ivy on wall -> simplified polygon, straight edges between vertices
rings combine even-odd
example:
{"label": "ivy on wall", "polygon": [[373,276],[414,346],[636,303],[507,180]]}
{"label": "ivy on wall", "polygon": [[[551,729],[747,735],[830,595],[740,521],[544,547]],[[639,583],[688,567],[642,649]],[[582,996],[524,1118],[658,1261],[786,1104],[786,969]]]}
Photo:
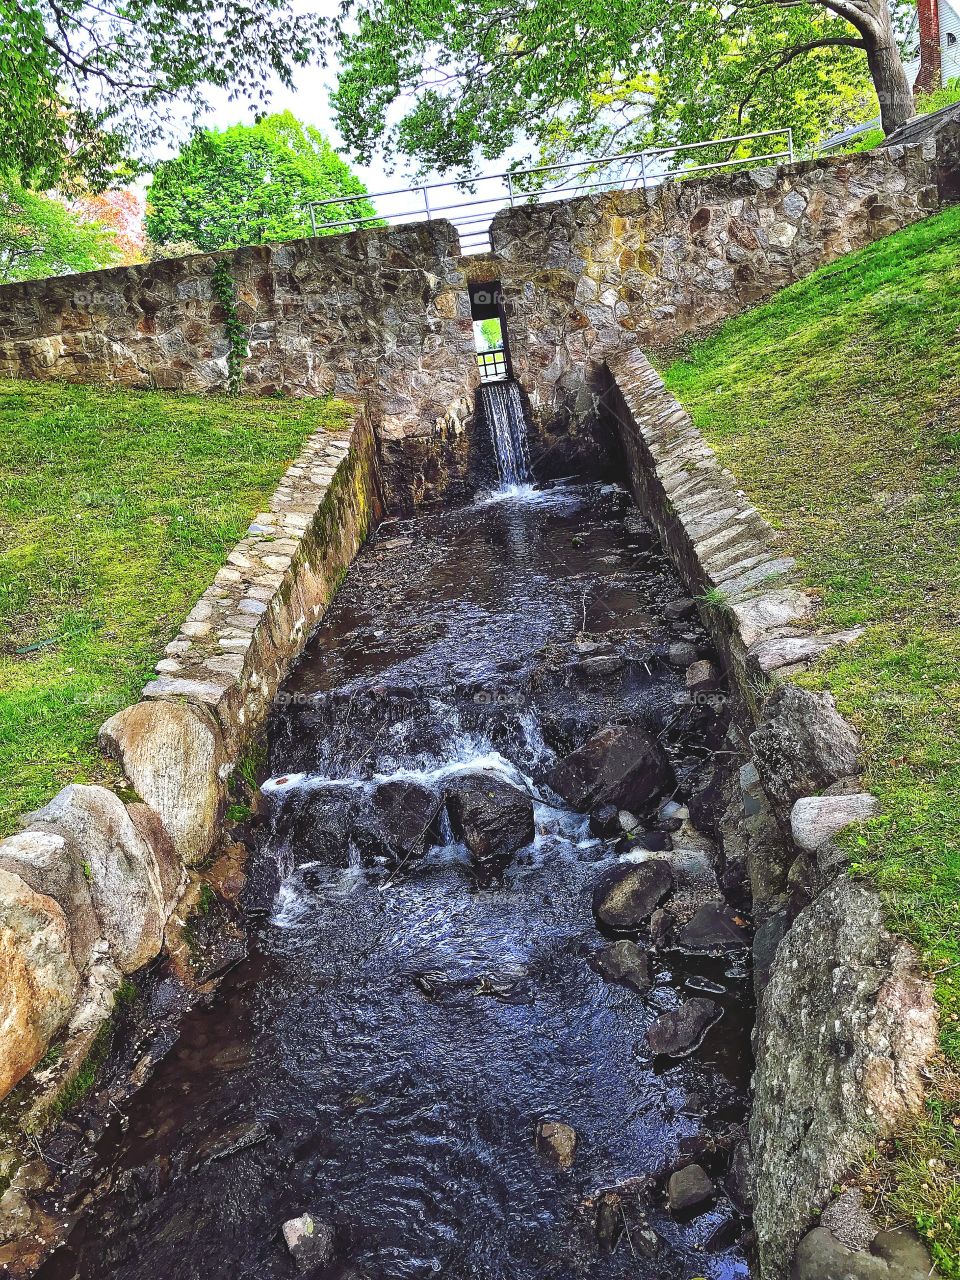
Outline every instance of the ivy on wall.
{"label": "ivy on wall", "polygon": [[231,395],[239,395],[242,388],[243,363],[248,353],[247,331],[238,314],[235,291],[235,283],[230,271],[230,265],[225,261],[217,261],[212,270],[212,283],[214,292],[224,311],[225,317],[225,329],[229,344],[227,356],[228,374],[228,390]]}

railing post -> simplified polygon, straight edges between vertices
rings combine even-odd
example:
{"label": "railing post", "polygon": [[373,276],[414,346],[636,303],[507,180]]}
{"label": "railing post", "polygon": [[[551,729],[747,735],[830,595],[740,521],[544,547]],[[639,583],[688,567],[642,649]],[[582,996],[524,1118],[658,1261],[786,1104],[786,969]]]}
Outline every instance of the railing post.
{"label": "railing post", "polygon": [[788,127],[787,131],[788,139],[789,162],[792,166],[794,162],[794,152],[793,131],[792,127]]}
{"label": "railing post", "polygon": [[315,206],[312,202],[309,206],[313,238],[317,237],[316,210]]}
{"label": "railing post", "polygon": [[428,220],[432,220],[432,215],[430,207],[428,191],[427,187],[425,184],[421,189],[423,195],[427,219]]}
{"label": "railing post", "polygon": [[647,189],[646,160],[646,153],[642,151],[640,155],[641,175],[641,180],[644,193]]}
{"label": "railing post", "polygon": [[512,174],[507,170],[506,177],[510,206],[514,207],[515,202],[512,178]]}

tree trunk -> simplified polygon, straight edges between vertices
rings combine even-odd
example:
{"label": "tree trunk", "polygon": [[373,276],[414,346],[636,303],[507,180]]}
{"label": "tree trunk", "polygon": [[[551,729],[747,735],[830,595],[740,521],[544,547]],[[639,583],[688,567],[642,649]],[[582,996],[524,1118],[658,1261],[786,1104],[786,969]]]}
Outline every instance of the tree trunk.
{"label": "tree trunk", "polygon": [[870,23],[868,29],[860,29],[865,41],[869,70],[879,99],[883,132],[888,135],[916,114],[912,90],[902,60],[893,27],[887,0],[877,0],[875,7],[875,22]]}

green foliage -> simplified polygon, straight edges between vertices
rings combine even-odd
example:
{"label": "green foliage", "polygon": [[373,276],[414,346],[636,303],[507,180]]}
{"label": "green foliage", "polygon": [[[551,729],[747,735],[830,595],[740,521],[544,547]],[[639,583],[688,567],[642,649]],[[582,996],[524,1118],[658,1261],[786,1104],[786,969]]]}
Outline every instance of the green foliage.
{"label": "green foliage", "polygon": [[242,377],[244,361],[248,353],[248,341],[246,328],[240,318],[237,310],[234,281],[228,264],[222,260],[214,265],[212,272],[213,289],[224,311],[225,317],[225,329],[229,344],[227,360],[228,366],[228,388],[231,395],[239,395],[242,389]]}
{"label": "green foliage", "polygon": [[62,188],[83,178],[97,190],[107,183],[119,162],[129,154],[144,158],[160,140],[173,137],[208,104],[210,87],[264,106],[269,97],[271,78],[289,88],[294,68],[307,64],[320,47],[321,23],[290,0],[247,0],[242,4],[205,0],[0,0],[0,169],[10,168],[32,189]]}
{"label": "green foliage", "polygon": [[113,264],[120,257],[114,233],[100,224],[81,220],[60,201],[30,192],[11,176],[0,175],[0,283],[92,270]]}
{"label": "green foliage", "polygon": [[[496,0],[477,0],[466,9],[458,0],[358,0],[350,7],[354,22],[338,29],[342,68],[334,98],[338,126],[350,150],[365,162],[377,151],[415,159],[423,168],[472,170],[482,161],[501,156],[521,138],[533,142],[545,158],[621,152],[652,143],[693,142],[793,125],[798,148],[877,113],[877,95],[869,73],[864,45],[885,42],[892,56],[883,96],[910,114],[910,97],[885,0],[761,0],[747,5],[679,5],[673,0],[637,0],[629,5],[611,5],[605,0],[546,0],[505,8]],[[770,140],[745,146],[744,155],[770,151]],[[908,10],[907,0],[895,0],[896,12]]]}
{"label": "green foliage", "polygon": [[39,383],[0,382],[0,529],[0,777],[0,834],[14,830],[18,815],[41,806],[67,781],[103,781],[112,775],[96,746],[97,727],[111,714],[136,700],[165,645],[270,495],[305,438],[320,427],[341,428],[348,410],[337,402],[194,396]]}
{"label": "green foliage", "polygon": [[[317,129],[301,124],[288,112],[267,117],[252,126],[237,125],[220,132],[206,130],[198,132],[176,157],[157,166],[149,193],[146,224],[149,235],[158,244],[187,240],[206,251],[289,239],[312,234],[307,202],[345,196],[364,197],[367,189]],[[376,213],[368,200],[360,198],[328,211],[327,216],[336,220],[371,217]]]}
{"label": "green foliage", "polygon": [[500,349],[503,345],[503,340],[500,319],[492,318],[478,322],[478,327],[482,344],[482,349],[490,351]]}
{"label": "green foliage", "polygon": [[[823,627],[864,627],[862,639],[817,663],[801,682],[829,689],[862,736],[868,788],[879,797],[883,814],[845,837],[854,871],[879,887],[890,927],[916,941],[933,974],[942,1016],[942,1047],[954,1070],[960,1062],[960,600],[960,342],[960,208],[953,208],[826,267],[755,310],[731,321],[667,370],[666,380],[761,511],[778,527],[808,582],[821,594]],[[904,1136],[893,1166],[899,1190],[890,1202],[898,1219],[914,1221],[931,1242],[944,1274],[959,1279],[960,1155],[954,1109],[946,1120],[932,1114],[917,1133]]]}
{"label": "green foliage", "polygon": [[236,764],[237,775],[247,786],[252,794],[258,790],[260,785],[259,774],[265,769],[267,762],[267,752],[265,744],[261,742],[254,742]]}

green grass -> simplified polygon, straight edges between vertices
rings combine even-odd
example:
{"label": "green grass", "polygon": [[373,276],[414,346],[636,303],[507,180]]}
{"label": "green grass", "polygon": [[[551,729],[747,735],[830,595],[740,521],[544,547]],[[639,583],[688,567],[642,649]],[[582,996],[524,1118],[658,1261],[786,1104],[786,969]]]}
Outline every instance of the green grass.
{"label": "green grass", "polygon": [[17,816],[46,802],[65,782],[102,780],[108,767],[96,750],[96,731],[104,719],[137,698],[165,644],[269,496],[306,437],[319,426],[342,429],[350,410],[339,402],[192,396],[52,384],[0,382],[0,807],[0,835],[15,829]]}
{"label": "green grass", "polygon": [[[668,368],[666,381],[759,508],[782,533],[806,580],[822,597],[821,625],[867,628],[861,642],[822,661],[803,682],[830,689],[863,738],[867,785],[881,800],[882,815],[849,838],[856,872],[879,886],[891,926],[916,942],[936,982],[948,1075],[960,1064],[960,485],[960,209],[954,208],[827,267],[757,309],[731,321]],[[904,1154],[899,1181],[906,1199],[895,1203],[918,1223],[937,1250],[943,1274],[960,1278],[960,1195],[954,1142],[949,1173],[931,1183],[916,1172],[913,1154]],[[939,1098],[926,1122],[927,1144],[911,1138],[903,1152],[927,1151],[924,1160],[940,1159],[937,1132],[954,1134],[960,1108]]]}

